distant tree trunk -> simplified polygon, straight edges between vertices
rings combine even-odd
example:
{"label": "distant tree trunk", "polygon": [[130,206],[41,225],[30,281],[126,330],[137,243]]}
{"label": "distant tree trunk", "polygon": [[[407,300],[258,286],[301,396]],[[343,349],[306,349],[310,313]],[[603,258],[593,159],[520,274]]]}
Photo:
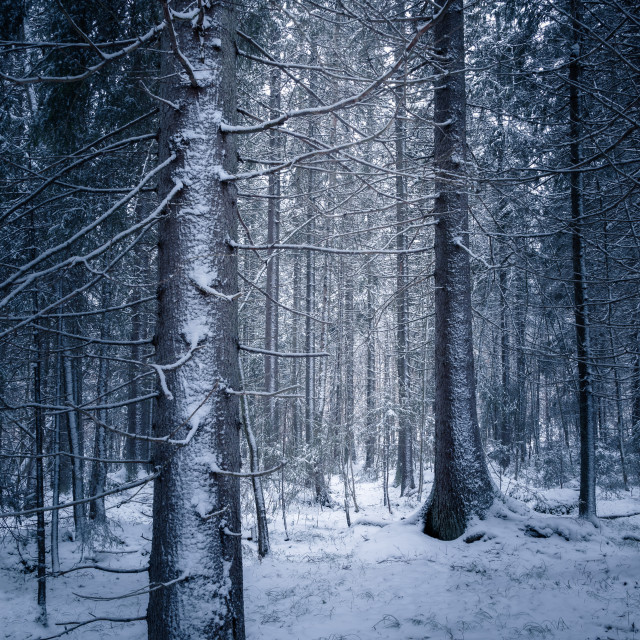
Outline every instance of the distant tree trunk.
{"label": "distant tree trunk", "polygon": [[[265,322],[265,350],[277,352],[279,340],[279,318],[277,301],[279,297],[279,254],[277,250],[267,250],[266,279]],[[267,244],[274,244],[279,241],[280,215],[280,179],[278,174],[270,174],[268,180]],[[267,425],[265,431],[268,448],[275,448],[279,440],[279,401],[272,396],[265,400]],[[272,393],[277,390],[279,374],[279,358],[266,354],[264,360],[265,382],[265,390]],[[278,72],[274,70],[270,76],[270,117],[275,118],[280,115],[280,92]],[[269,133],[269,149],[271,158],[277,158],[279,154],[279,135],[272,129]]]}
{"label": "distant tree trunk", "polygon": [[[316,426],[317,411],[316,407],[317,385],[316,365],[315,358],[305,358],[305,440],[311,454],[312,461],[309,467],[309,476],[314,488],[316,501],[325,505],[329,500],[323,472],[323,459],[324,453],[321,449]],[[309,353],[313,352],[316,346],[315,329],[313,317],[316,311],[316,261],[312,251],[306,251],[305,276],[305,351]],[[316,227],[315,223],[316,213],[313,201],[313,195],[316,183],[313,169],[308,169],[308,176],[306,206],[306,242],[310,245],[314,244],[316,237]],[[313,44],[310,59],[310,65],[316,64],[318,56],[315,45]],[[314,122],[310,122],[308,134],[310,139],[314,138],[316,134]],[[317,80],[312,72],[310,82],[313,87]],[[315,106],[315,101],[312,100],[310,106]]]}
{"label": "distant tree trunk", "polygon": [[375,457],[377,425],[376,400],[376,349],[375,316],[373,297],[373,288],[375,284],[375,278],[372,273],[371,262],[367,261],[367,328],[366,393],[366,416],[365,421],[366,425],[365,446],[365,469],[370,470],[374,465]]}
{"label": "distant tree trunk", "polygon": [[444,73],[437,78],[434,99],[434,159],[436,178],[434,212],[438,220],[435,230],[435,456],[434,483],[425,511],[425,533],[443,540],[455,539],[463,534],[471,516],[485,513],[493,501],[494,491],[486,466],[477,419],[472,334],[471,289],[469,255],[465,249],[469,243],[467,186],[464,179],[466,151],[466,103],[464,66],[465,62],[463,0],[454,0],[442,18],[434,27],[435,49],[443,61]]}
{"label": "distant tree trunk", "polygon": [[[140,309],[135,309],[132,315],[130,336],[131,344],[130,358],[132,362],[129,363],[127,374],[129,378],[128,392],[131,400],[138,396],[139,385],[136,379],[136,374],[138,369],[135,363],[140,360],[140,346],[138,343],[141,336],[141,324]],[[139,418],[143,408],[136,402],[130,402],[127,406],[127,432],[132,436],[138,435],[139,425]],[[124,446],[123,455],[125,460],[134,460],[138,458],[138,440],[134,437],[126,437],[124,440]],[[138,467],[137,463],[126,463],[125,466],[127,480],[132,481],[137,477]]]}
{"label": "distant tree trunk", "polygon": [[344,327],[345,377],[345,406],[344,417],[346,437],[346,456],[352,461],[357,459],[355,443],[355,393],[354,382],[355,364],[354,343],[355,325],[354,302],[354,282],[353,275],[348,272],[348,265],[345,265],[344,290],[345,299],[344,306]]}
{"label": "distant tree trunk", "polygon": [[[292,417],[291,421],[292,427],[293,445],[297,454],[304,442],[302,426],[302,421],[300,418],[300,404],[298,399],[294,399],[292,405]],[[293,267],[293,308],[300,313],[301,309],[301,262],[297,255]],[[293,353],[299,350],[300,327],[301,323],[299,314],[295,314],[293,320],[292,338],[291,345]],[[298,385],[299,381],[299,369],[298,358],[291,358],[291,373],[290,386]]]}
{"label": "distant tree trunk", "polygon": [[[526,424],[527,402],[526,386],[525,333],[526,328],[528,297],[526,275],[521,271],[516,287],[514,318],[514,325],[517,348],[516,359],[515,423],[514,436],[515,478],[518,479],[520,467],[526,456]],[[522,256],[525,247],[521,247],[519,252]]]}
{"label": "distant tree trunk", "polygon": [[[153,417],[154,399],[149,399],[140,403],[139,412],[139,433],[143,436],[150,436]],[[154,334],[153,322],[155,317],[148,308],[147,303],[141,306],[139,311],[141,320],[140,334],[142,339],[148,339],[150,335]],[[142,247],[137,256],[142,282],[152,282],[154,274],[152,272],[149,253],[149,249]],[[137,458],[148,461],[151,457],[151,450],[149,441],[143,440],[137,441]],[[148,379],[140,382],[138,386],[142,395],[145,395],[153,391]],[[143,361],[147,361],[149,357],[148,351],[144,356]],[[147,471],[150,469],[150,465],[146,464]]]}
{"label": "distant tree trunk", "polygon": [[[596,515],[595,482],[595,425],[592,372],[588,300],[586,288],[586,260],[583,233],[584,217],[583,180],[582,171],[574,170],[570,175],[571,209],[571,224],[574,294],[574,309],[576,328],[576,338],[578,369],[578,393],[580,436],[580,479],[579,516],[592,519]],[[581,164],[581,128],[582,114],[580,80],[580,29],[581,13],[580,0],[570,0],[571,27],[572,33],[569,73],[570,145],[571,163],[574,167]]]}
{"label": "distant tree trunk", "polygon": [[[44,465],[43,461],[44,451],[44,416],[42,406],[42,369],[43,351],[40,330],[33,327],[33,360],[31,364],[33,373],[33,400],[35,407],[35,456],[36,478],[36,508],[40,509],[44,508]],[[47,627],[46,578],[46,544],[45,515],[43,511],[38,511],[36,521],[37,555],[37,575],[38,583],[37,602],[39,609],[38,622]],[[31,219],[32,259],[35,258],[35,235],[33,213]],[[34,288],[32,296],[34,314],[39,310],[38,292]]]}
{"label": "distant tree trunk", "polygon": [[[84,499],[84,481],[81,461],[84,454],[80,444],[78,412],[72,408],[77,402],[74,385],[74,379],[72,365],[68,352],[63,359],[64,381],[66,399],[69,409],[67,413],[68,421],[69,448],[72,456],[71,466],[72,470],[72,495],[74,501]],[[73,508],[76,539],[83,541],[85,537],[85,503],[75,504]]]}
{"label": "distant tree trunk", "polygon": [[[223,181],[223,176],[236,172],[236,152],[232,137],[220,132],[220,122],[233,123],[236,117],[235,78],[235,23],[232,3],[201,4],[198,20],[172,20],[173,14],[192,10],[187,0],[163,6],[165,21],[172,21],[176,34],[175,43],[193,68],[198,87],[191,85],[177,56],[164,55],[160,76],[162,98],[181,107],[177,111],[165,102],[161,108],[159,155],[162,162],[175,153],[176,158],[159,179],[159,198],[175,194],[159,226],[157,360],[160,365],[183,364],[165,370],[166,384],[161,385],[154,425],[154,435],[180,441],[184,444],[156,444],[153,449],[153,462],[161,474],[154,484],[153,533],[149,573],[151,586],[148,610],[148,635],[150,640],[208,639],[244,640],[239,478],[222,473],[240,471],[239,435],[241,427],[238,396],[224,392],[225,386],[239,389],[237,302],[223,297],[237,294],[237,256],[227,242],[236,237],[237,191],[234,182]],[[171,34],[165,28],[161,50],[172,50]]]}
{"label": "distant tree trunk", "polygon": [[[618,369],[618,359],[616,356],[616,347],[612,323],[614,316],[614,310],[612,284],[610,269],[609,248],[609,223],[605,220],[603,225],[605,275],[607,286],[608,309],[607,314],[609,320],[608,329],[609,346],[613,363],[613,367],[614,387],[615,391],[614,395],[616,407],[616,425],[618,450],[620,455],[621,469],[621,473],[625,490],[629,490],[628,483],[628,477],[624,436],[625,429],[624,424],[624,413],[622,403],[622,392]],[[604,204],[601,197],[601,208],[604,209]],[[599,185],[596,180],[596,186],[599,192]]]}
{"label": "distant tree trunk", "polygon": [[[315,261],[312,251],[307,251],[305,265],[305,353],[311,353],[315,347],[315,334],[312,316],[315,309]],[[315,358],[305,358],[305,438],[307,445],[312,445],[314,440],[315,400]],[[307,209],[307,243],[311,244],[314,240],[314,214],[309,203]],[[313,172],[309,171],[308,187],[311,193],[314,184]]]}
{"label": "distant tree trunk", "polygon": [[501,448],[499,458],[501,467],[505,469],[509,466],[510,460],[512,410],[511,405],[510,382],[510,350],[507,311],[507,268],[504,264],[499,275],[500,293],[501,301],[500,312],[501,352],[501,377],[502,391],[500,401],[499,443]]}
{"label": "distant tree trunk", "polygon": [[[342,476],[344,461],[346,456],[345,423],[344,417],[343,386],[342,374],[344,369],[343,364],[344,342],[344,297],[341,290],[338,297],[338,311],[335,323],[335,330],[336,334],[335,339],[337,346],[333,366],[334,371],[333,382],[333,393],[331,399],[333,406],[331,425],[332,458],[337,462]],[[338,274],[337,279],[341,284],[344,280],[344,263],[342,257],[338,261]]]}
{"label": "distant tree trunk", "polygon": [[[395,129],[396,175],[396,247],[399,252],[396,259],[396,323],[397,357],[396,361],[398,385],[398,418],[399,422],[398,439],[398,452],[395,485],[400,485],[403,496],[409,488],[415,488],[412,457],[413,445],[411,424],[408,413],[409,380],[408,367],[409,296],[408,291],[408,261],[407,254],[401,252],[407,250],[407,240],[405,227],[407,193],[405,172],[406,102],[404,87],[400,86],[395,92],[396,116],[394,123]],[[398,0],[396,9],[403,15],[405,8],[404,0]]]}
{"label": "distant tree trunk", "polygon": [[[92,496],[104,492],[106,484],[107,470],[106,463],[100,460],[106,458],[107,454],[106,439],[106,431],[100,424],[95,424],[94,449],[94,457],[97,459],[92,462],[89,490],[89,495]],[[109,367],[109,362],[106,357],[106,349],[101,345],[100,352],[103,357],[99,359],[98,368],[97,390],[98,404],[106,404],[106,392],[108,387]],[[102,527],[106,526],[106,515],[104,497],[94,500],[90,503],[89,516],[94,526]],[[110,298],[108,281],[102,280],[101,305],[103,309],[108,307]],[[109,335],[109,326],[108,313],[103,313],[100,336],[101,340],[107,339]],[[98,418],[101,422],[106,423],[106,410],[99,410]]]}
{"label": "distant tree trunk", "polygon": [[[262,484],[262,477],[254,475],[251,478],[256,510],[258,553],[260,557],[265,557],[269,552],[270,548],[266,509]],[[243,426],[248,447],[250,471],[255,474],[259,471],[258,456],[258,450],[255,435],[250,422],[251,418],[248,403],[247,397],[245,394],[242,399],[242,414]],[[245,384],[242,363],[239,363],[239,369],[242,389],[245,390]]]}
{"label": "distant tree trunk", "polygon": [[390,410],[388,410],[384,417],[383,434],[382,468],[383,482],[383,504],[388,507],[389,513],[392,513],[391,503],[389,493],[389,482],[390,434],[393,427],[395,414]]}
{"label": "distant tree trunk", "polygon": [[[53,456],[53,465],[51,478],[52,498],[52,507],[57,506],[60,501],[61,469],[61,435],[64,416],[58,412],[54,415],[53,452],[57,455]],[[62,329],[63,325],[62,318],[58,317],[56,324],[56,328],[58,332],[56,343],[55,386],[55,403],[60,406],[64,401],[63,356],[62,350],[63,346]],[[50,533],[51,551],[51,570],[54,575],[60,570],[59,549],[59,510],[55,509],[51,513],[51,529]],[[57,294],[61,298],[62,286],[59,282]]]}
{"label": "distant tree trunk", "polygon": [[[636,353],[634,360],[633,367],[632,398],[631,407],[632,439],[635,444],[636,452],[640,455],[640,331],[636,331],[633,337],[632,349],[634,349]],[[638,318],[636,318],[636,323],[638,322]]]}

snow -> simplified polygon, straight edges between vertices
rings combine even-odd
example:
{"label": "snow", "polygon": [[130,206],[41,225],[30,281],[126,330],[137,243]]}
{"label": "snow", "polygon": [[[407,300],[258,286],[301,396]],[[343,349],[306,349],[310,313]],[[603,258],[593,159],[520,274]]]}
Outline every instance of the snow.
{"label": "snow", "polygon": [[196,348],[198,344],[208,336],[210,335],[210,329],[205,321],[202,317],[193,317],[183,325],[182,331],[190,347],[191,351]]}
{"label": "snow", "polygon": [[[360,510],[348,529],[342,508],[319,508],[304,493],[290,503],[287,516],[289,536],[286,540],[274,490],[267,485],[272,553],[260,561],[255,542],[243,539],[247,640],[359,640],[486,639],[553,638],[565,640],[636,639],[640,615],[640,516],[600,521],[598,527],[569,515],[538,513],[529,506],[570,503],[575,499],[575,489],[531,490],[525,502],[512,499],[496,502],[485,519],[472,522],[463,538],[447,543],[426,537],[414,522],[419,504],[415,496],[401,499],[392,486],[393,516],[383,507],[381,482],[361,479],[356,488]],[[86,569],[48,580],[49,628],[45,630],[33,621],[37,616],[35,575],[24,571],[14,540],[6,534],[0,555],[0,638],[38,639],[64,630],[55,623],[86,620],[92,616],[133,617],[145,615],[147,594],[118,600],[94,601],[85,596],[111,597],[146,588],[147,574],[112,574]],[[61,568],[93,563],[121,568],[141,567],[148,562],[152,487],[106,498],[114,536],[121,541],[111,548],[83,551],[70,539],[61,543]],[[147,638],[144,622],[119,623],[99,622],[70,633],[67,638],[137,640]],[[599,514],[639,513],[637,490],[620,496],[599,495]],[[246,507],[243,538],[254,523],[249,481],[243,481]],[[212,509],[207,495],[193,495],[192,504],[203,517]],[[35,544],[19,547],[26,564],[33,563]],[[72,527],[70,510],[63,514],[62,530]],[[335,496],[341,495],[337,478],[331,485]],[[216,464],[215,460],[203,459],[202,464]]]}
{"label": "snow", "polygon": [[210,493],[199,488],[197,488],[192,496],[191,503],[200,517],[204,518],[214,510],[214,506],[211,501],[211,497]]}
{"label": "snow", "polygon": [[211,167],[212,173],[218,176],[221,181],[226,181],[233,180],[234,176],[225,171],[222,165],[218,164]]}

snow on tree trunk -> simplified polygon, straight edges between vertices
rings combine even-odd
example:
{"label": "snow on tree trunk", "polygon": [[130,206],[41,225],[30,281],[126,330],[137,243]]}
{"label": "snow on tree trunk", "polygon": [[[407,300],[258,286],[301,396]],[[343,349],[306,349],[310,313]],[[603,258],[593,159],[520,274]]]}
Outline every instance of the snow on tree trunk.
{"label": "snow on tree trunk", "polygon": [[[193,20],[174,19],[175,39],[172,43],[171,31],[164,35],[163,50],[181,51],[181,56],[166,55],[160,75],[163,80],[162,98],[180,107],[178,111],[165,103],[162,108],[159,144],[160,160],[176,155],[176,159],[160,180],[160,198],[181,186],[159,227],[157,358],[161,387],[152,435],[184,442],[183,446],[159,443],[153,448],[153,463],[162,471],[154,487],[153,539],[149,571],[151,587],[148,612],[148,633],[151,640],[202,639],[245,639],[242,589],[239,478],[215,472],[240,470],[239,434],[240,424],[238,395],[225,393],[225,387],[239,389],[237,303],[224,297],[237,293],[237,258],[227,242],[235,237],[237,188],[223,178],[235,171],[236,154],[232,139],[220,133],[220,121],[235,121],[235,25],[232,4],[202,4]],[[165,21],[177,13],[194,11],[186,0],[165,8]]]}
{"label": "snow on tree trunk", "polygon": [[469,255],[465,248],[469,246],[467,186],[464,181],[466,136],[465,116],[466,108],[464,61],[463,1],[455,0],[434,29],[436,53],[450,61],[444,65],[446,72],[436,79],[435,99],[434,148],[436,197],[434,211],[438,219],[435,235],[435,454],[434,483],[425,511],[425,533],[444,540],[455,539],[464,533],[469,517],[485,512],[493,500],[493,489],[484,458],[477,419],[472,338],[471,296]]}
{"label": "snow on tree trunk", "polygon": [[[596,514],[595,483],[595,439],[596,435],[592,381],[590,335],[588,301],[586,280],[585,245],[583,234],[584,215],[583,184],[582,172],[573,170],[570,176],[572,252],[573,260],[574,308],[576,332],[578,380],[580,440],[580,480],[579,513],[581,517],[594,518]],[[572,165],[577,166],[581,164],[581,123],[582,117],[580,81],[580,5],[578,0],[572,0],[570,6],[572,29],[572,43],[569,70],[570,150]]]}

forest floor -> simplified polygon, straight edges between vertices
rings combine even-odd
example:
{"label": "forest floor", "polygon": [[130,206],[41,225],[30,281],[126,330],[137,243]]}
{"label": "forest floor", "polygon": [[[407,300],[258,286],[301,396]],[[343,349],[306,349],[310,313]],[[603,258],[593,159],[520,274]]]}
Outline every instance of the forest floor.
{"label": "forest floor", "polygon": [[[275,512],[270,525],[272,552],[265,560],[258,559],[255,542],[243,540],[247,640],[421,640],[426,639],[487,640],[537,638],[576,640],[640,639],[640,515],[600,520],[599,528],[570,516],[534,512],[531,506],[557,513],[577,501],[576,489],[520,492],[528,501],[497,502],[488,518],[473,523],[464,537],[447,543],[424,536],[416,523],[417,497],[399,498],[397,489],[391,489],[393,514],[382,506],[380,482],[357,483],[358,514],[351,510],[352,526],[348,529],[343,508],[322,508],[300,499],[291,502],[287,516],[289,539],[285,537],[281,514]],[[145,587],[146,574],[111,574],[85,569],[48,580],[49,628],[36,624],[34,557],[34,543],[19,544],[6,529],[0,551],[0,638],[24,640],[51,636],[71,627],[58,624],[84,621],[94,617],[133,618],[145,615],[146,595],[106,601],[93,599],[129,594]],[[92,562],[119,568],[138,568],[148,561],[150,525],[150,488],[132,495],[111,498],[109,514],[115,523],[112,531],[122,543],[82,555],[76,543],[68,539],[61,544],[62,569]],[[147,638],[144,622],[116,623],[92,623],[68,634],[67,638],[137,640]],[[639,490],[628,494],[599,496],[599,516],[640,513]],[[337,503],[341,492],[337,479],[332,491]]]}

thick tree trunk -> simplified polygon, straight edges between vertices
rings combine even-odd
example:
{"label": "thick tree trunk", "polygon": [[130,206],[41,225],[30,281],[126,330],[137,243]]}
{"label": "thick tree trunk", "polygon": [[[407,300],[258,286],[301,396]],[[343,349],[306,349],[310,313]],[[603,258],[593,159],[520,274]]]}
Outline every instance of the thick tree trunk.
{"label": "thick tree trunk", "polygon": [[[592,384],[592,358],[591,354],[588,300],[586,288],[586,262],[583,232],[584,217],[583,190],[583,177],[581,171],[572,171],[570,175],[572,253],[573,261],[574,307],[578,369],[578,389],[580,448],[580,479],[579,516],[587,518],[594,518],[596,514],[595,487],[595,427],[594,404]],[[580,89],[578,85],[580,81],[580,0],[571,0],[570,5],[572,32],[572,43],[569,70],[570,143],[571,165],[578,166],[581,162],[581,123],[582,117]]]}
{"label": "thick tree trunk", "polygon": [[436,181],[436,197],[434,211],[438,219],[435,234],[435,463],[433,488],[426,506],[424,532],[442,540],[451,540],[462,535],[471,516],[485,512],[493,501],[493,487],[486,466],[477,419],[472,341],[471,292],[468,246],[468,200],[465,179],[466,115],[463,0],[455,0],[435,27],[435,46],[437,54],[449,60],[445,66],[446,73],[436,78],[434,150]]}
{"label": "thick tree trunk", "polygon": [[[219,472],[240,470],[239,432],[241,427],[238,396],[224,392],[225,387],[239,389],[237,302],[226,297],[237,293],[237,257],[227,242],[235,238],[237,193],[234,183],[222,179],[236,170],[236,153],[231,137],[221,135],[220,121],[233,123],[235,116],[235,25],[232,3],[210,5],[201,3],[200,16],[192,21],[175,20],[176,43],[165,33],[162,49],[168,51],[178,46],[191,65],[198,87],[191,85],[177,56],[165,56],[161,71],[163,98],[180,107],[179,112],[166,104],[162,106],[159,148],[161,162],[175,154],[176,158],[160,179],[159,196],[164,199],[178,184],[179,189],[159,227],[157,362],[165,366],[154,424],[154,434],[183,444],[155,444],[152,461],[161,473],[154,487],[153,536],[149,574],[154,589],[150,593],[148,613],[149,640],[243,640],[245,636],[243,607],[239,479]],[[186,0],[172,4],[173,12],[191,11],[192,5]],[[165,19],[170,20],[170,11],[165,4]]]}

